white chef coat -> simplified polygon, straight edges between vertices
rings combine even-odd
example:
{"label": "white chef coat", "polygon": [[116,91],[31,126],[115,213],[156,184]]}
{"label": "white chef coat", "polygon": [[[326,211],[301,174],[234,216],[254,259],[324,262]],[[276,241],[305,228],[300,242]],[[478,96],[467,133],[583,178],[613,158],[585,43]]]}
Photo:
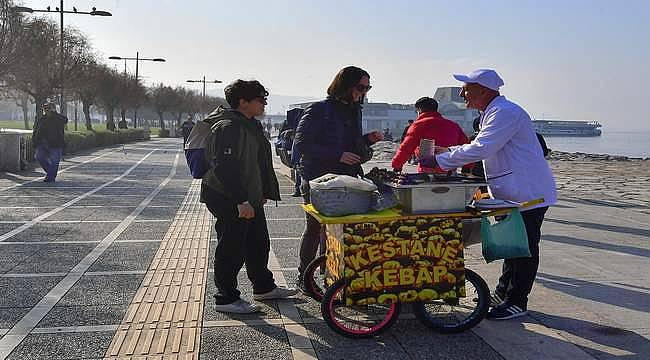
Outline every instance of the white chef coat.
{"label": "white chef coat", "polygon": [[481,119],[481,128],[476,138],[469,144],[451,147],[449,152],[438,154],[436,159],[440,167],[447,170],[460,167],[466,164],[482,160],[488,184],[489,193],[493,198],[521,202],[544,198],[544,202],[526,209],[526,210],[556,204],[557,196],[555,181],[549,165],[543,155],[542,149],[534,131],[530,117],[521,107],[502,96],[498,96],[492,100],[485,110]]}

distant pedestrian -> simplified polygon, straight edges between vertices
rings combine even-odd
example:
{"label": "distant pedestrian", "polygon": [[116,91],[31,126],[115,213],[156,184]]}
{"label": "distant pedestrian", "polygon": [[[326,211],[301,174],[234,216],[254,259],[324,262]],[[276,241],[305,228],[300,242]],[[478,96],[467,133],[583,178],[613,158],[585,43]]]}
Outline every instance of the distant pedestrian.
{"label": "distant pedestrian", "polygon": [[213,166],[203,177],[201,189],[201,199],[216,218],[215,228],[219,240],[215,251],[214,276],[217,291],[215,298],[217,311],[231,313],[251,313],[259,311],[260,307],[241,299],[237,284],[237,276],[244,263],[253,286],[253,299],[258,300],[285,298],[296,294],[298,290],[277,287],[272,273],[268,268],[270,240],[263,206],[267,200],[280,200],[279,185],[273,167],[270,144],[264,136],[262,125],[255,117],[263,114],[268,93],[258,81],[237,80],[225,88],[225,97],[231,109],[220,107],[211,113],[206,120],[212,123],[212,132],[206,153]]}
{"label": "distant pedestrian", "polygon": [[66,117],[56,112],[56,106],[52,103],[46,103],[43,107],[43,114],[35,122],[33,129],[33,134],[32,141],[35,148],[35,158],[46,173],[43,182],[55,182],[63,152],[64,144],[64,130],[68,120]]}
{"label": "distant pedestrian", "polygon": [[184,145],[186,143],[190,133],[195,124],[193,121],[192,115],[188,115],[187,119],[183,122],[181,126],[181,130],[183,137]]}
{"label": "distant pedestrian", "polygon": [[436,164],[445,170],[482,160],[490,196],[497,199],[522,202],[543,198],[543,202],[525,209],[521,213],[526,230],[531,257],[504,259],[502,273],[491,299],[492,310],[488,313],[488,319],[503,320],[518,317],[527,314],[527,302],[537,273],[539,262],[539,244],[541,237],[541,227],[548,207],[557,201],[556,187],[553,175],[533,128],[531,119],[524,109],[500,95],[499,89],[504,83],[500,76],[492,69],[480,69],[466,75],[454,75],[454,78],[465,83],[459,95],[464,98],[468,108],[473,108],[482,112],[479,131],[475,139],[469,144],[449,148],[436,146],[437,155],[432,159],[430,166]]}
{"label": "distant pedestrian", "polygon": [[406,137],[407,131],[408,133],[409,127],[415,122],[413,121],[415,120],[411,119],[407,121],[409,122],[408,123],[404,129],[402,135],[400,139],[400,142],[403,142]]}
{"label": "distant pedestrian", "polygon": [[[413,119],[409,119],[407,124],[403,131],[402,135],[400,139],[400,143],[402,143],[406,137],[407,132],[410,127],[414,122],[414,120]],[[414,154],[409,157],[408,162],[410,164],[412,164],[416,162],[416,158]]]}

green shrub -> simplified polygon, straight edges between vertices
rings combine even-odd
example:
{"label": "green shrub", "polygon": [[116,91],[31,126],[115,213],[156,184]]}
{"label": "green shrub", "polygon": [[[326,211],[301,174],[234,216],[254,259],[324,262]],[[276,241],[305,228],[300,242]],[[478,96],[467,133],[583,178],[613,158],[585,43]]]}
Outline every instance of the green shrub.
{"label": "green shrub", "polygon": [[167,129],[160,129],[158,135],[159,137],[164,138],[169,137],[170,135],[170,131]]}
{"label": "green shrub", "polygon": [[113,132],[105,130],[81,131],[71,131],[65,132],[65,144],[64,153],[71,153],[82,150],[136,141],[141,140],[149,140],[149,134],[143,129],[138,128],[136,129],[123,129]]}

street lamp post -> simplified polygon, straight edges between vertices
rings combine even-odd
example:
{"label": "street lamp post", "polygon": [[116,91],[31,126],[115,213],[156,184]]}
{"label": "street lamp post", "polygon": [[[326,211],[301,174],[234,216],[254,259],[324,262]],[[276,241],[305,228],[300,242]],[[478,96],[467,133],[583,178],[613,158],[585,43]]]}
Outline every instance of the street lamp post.
{"label": "street lamp post", "polygon": [[[125,65],[127,60],[134,60],[136,63],[135,80],[137,84],[139,73],[139,61],[165,62],[166,60],[162,58],[139,58],[139,52],[136,52],[136,58],[126,57],[114,56],[110,56],[109,59],[114,60],[125,60]],[[134,111],[134,127],[137,127],[137,107]],[[125,73],[126,71],[126,65],[125,66]]]}
{"label": "street lamp post", "polygon": [[[202,107],[205,106],[206,88],[206,83],[221,83],[223,82],[219,80],[215,80],[207,81],[206,80],[205,76],[203,76],[202,80],[187,80],[188,83],[201,83],[203,84],[202,101]],[[203,111],[200,112],[203,114]]]}
{"label": "street lamp post", "polygon": [[76,7],[73,7],[73,11],[65,11],[63,5],[63,0],[60,0],[60,6],[55,8],[55,10],[51,10],[50,5],[45,9],[34,9],[27,7],[17,6],[13,8],[16,12],[35,13],[41,12],[46,13],[56,12],[60,13],[60,110],[62,114],[67,115],[64,92],[64,66],[65,62],[64,51],[64,23],[63,14],[85,14],[93,16],[113,16],[110,12],[99,10],[97,10],[94,6],[90,12],[78,11]]}

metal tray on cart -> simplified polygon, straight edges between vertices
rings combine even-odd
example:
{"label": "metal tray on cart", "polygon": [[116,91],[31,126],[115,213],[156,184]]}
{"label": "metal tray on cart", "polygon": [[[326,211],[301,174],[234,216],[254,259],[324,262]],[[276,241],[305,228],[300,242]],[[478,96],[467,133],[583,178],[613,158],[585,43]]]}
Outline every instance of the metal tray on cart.
{"label": "metal tray on cart", "polygon": [[465,211],[466,206],[472,198],[477,189],[481,186],[486,186],[485,181],[479,178],[471,176],[454,175],[448,176],[441,176],[430,174],[423,174],[422,182],[411,185],[403,185],[385,181],[385,185],[391,188],[396,195],[403,211],[407,213],[416,214],[460,212]]}

